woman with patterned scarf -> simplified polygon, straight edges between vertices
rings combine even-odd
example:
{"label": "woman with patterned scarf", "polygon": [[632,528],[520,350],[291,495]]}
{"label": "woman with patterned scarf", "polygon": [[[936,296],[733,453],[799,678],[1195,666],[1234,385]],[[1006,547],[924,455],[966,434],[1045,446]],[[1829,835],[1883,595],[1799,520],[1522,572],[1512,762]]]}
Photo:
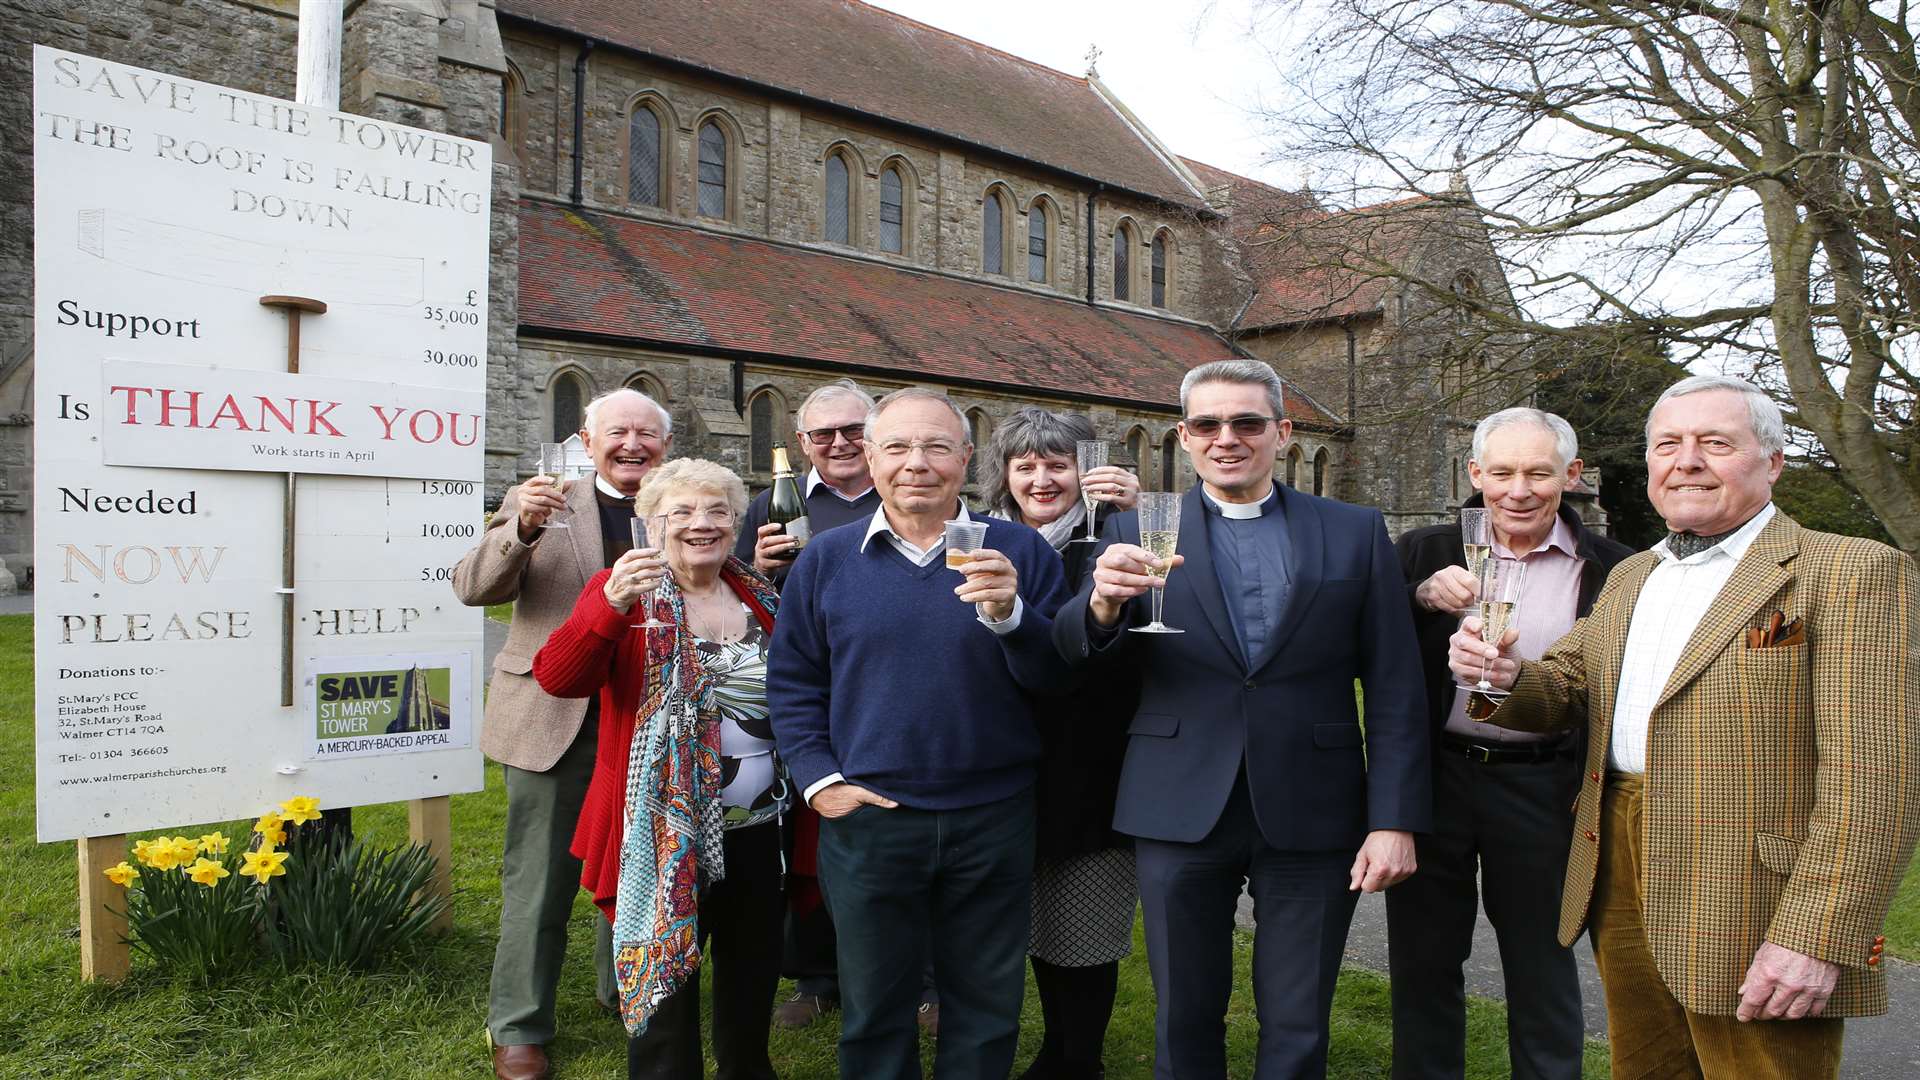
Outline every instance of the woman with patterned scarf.
{"label": "woman with patterned scarf", "polygon": [[[763,576],[730,554],[747,501],[743,483],[726,468],[710,461],[683,458],[652,469],[634,502],[654,547],[629,552],[588,582],[573,611],[534,658],[533,673],[546,692],[563,697],[600,696],[597,760],[571,850],[583,863],[582,882],[614,927],[615,970],[629,1042],[629,1078],[702,1077],[699,980],[702,952],[713,941],[713,1042],[719,1080],[775,1080],[766,1045],[781,956],[783,908],[780,819],[789,799],[784,771],[774,755],[765,694],[765,657],[779,596]],[[638,625],[651,616],[667,626],[648,630]]]}

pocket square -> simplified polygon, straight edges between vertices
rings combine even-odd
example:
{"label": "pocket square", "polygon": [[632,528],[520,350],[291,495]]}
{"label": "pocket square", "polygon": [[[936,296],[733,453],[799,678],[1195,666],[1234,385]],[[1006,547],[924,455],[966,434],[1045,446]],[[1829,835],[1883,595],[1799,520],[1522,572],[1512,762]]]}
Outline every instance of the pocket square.
{"label": "pocket square", "polygon": [[1747,632],[1747,648],[1754,649],[1787,647],[1805,643],[1805,631],[1803,620],[1798,617],[1787,620],[1782,612],[1775,610],[1764,626],[1750,628]]}

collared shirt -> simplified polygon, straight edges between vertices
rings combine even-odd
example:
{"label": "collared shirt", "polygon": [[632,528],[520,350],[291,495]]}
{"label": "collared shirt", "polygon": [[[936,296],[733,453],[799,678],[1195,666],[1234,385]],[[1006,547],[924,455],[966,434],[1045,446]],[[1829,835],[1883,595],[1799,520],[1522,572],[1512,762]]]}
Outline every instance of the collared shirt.
{"label": "collared shirt", "polygon": [[1718,545],[1684,559],[1675,559],[1664,540],[1652,549],[1661,559],[1641,588],[1631,619],[1616,696],[1609,759],[1611,769],[1629,773],[1645,773],[1647,734],[1651,712],[1692,635],[1756,537],[1776,513],[1771,503]]}
{"label": "collared shirt", "polygon": [[1202,505],[1217,518],[1209,523],[1208,542],[1221,590],[1228,603],[1229,620],[1242,648],[1243,659],[1250,668],[1263,662],[1277,632],[1291,592],[1290,545],[1286,519],[1277,487],[1258,503],[1224,503],[1202,490]]}
{"label": "collared shirt", "polygon": [[[923,549],[898,534],[887,520],[884,505],[871,518],[858,549],[864,553],[876,536],[882,537],[894,550],[917,566],[925,567],[944,556],[945,543],[944,534],[936,538],[930,547]],[[996,635],[1010,634],[1019,627],[1024,609],[1023,600],[1016,594],[1012,612],[1007,619],[995,622],[980,615],[979,622]],[[815,795],[830,785],[845,781],[843,773],[835,772],[818,780],[803,792],[803,801],[810,806]],[[971,517],[963,501],[954,520],[971,521]]]}
{"label": "collared shirt", "polygon": [[624,494],[596,473],[594,477],[594,483],[597,491],[611,498],[625,500],[631,502],[634,496],[629,494]]}
{"label": "collared shirt", "polygon": [[817,468],[809,470],[804,490],[804,498],[811,499],[816,489],[822,487],[843,501],[850,504],[858,502],[874,490],[871,483],[857,495],[849,496],[827,483],[821,476]]}
{"label": "collared shirt", "polygon": [[[1570,630],[1576,620],[1583,559],[1576,554],[1576,540],[1569,524],[1556,514],[1552,528],[1544,541],[1519,559],[1526,565],[1520,598],[1513,624],[1519,635],[1514,647],[1515,656],[1525,659],[1539,659],[1551,645]],[[1464,709],[1470,692],[1456,688],[1453,705],[1444,730],[1480,743],[1532,743],[1560,740],[1564,735],[1514,731],[1469,719]],[[1514,558],[1513,552],[1496,538],[1492,545],[1492,557]]]}

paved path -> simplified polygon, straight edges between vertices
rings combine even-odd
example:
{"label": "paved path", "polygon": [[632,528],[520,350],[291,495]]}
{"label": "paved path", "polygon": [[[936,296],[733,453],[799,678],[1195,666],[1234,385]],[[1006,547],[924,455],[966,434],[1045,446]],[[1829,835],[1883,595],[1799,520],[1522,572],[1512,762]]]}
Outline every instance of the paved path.
{"label": "paved path", "polygon": [[[1887,1016],[1848,1022],[1841,1075],[1862,1080],[1920,1077],[1920,965],[1894,960],[1888,970],[1892,1008]],[[1388,971],[1388,946],[1384,897],[1376,894],[1362,897],[1356,909],[1345,952],[1346,965],[1384,974]],[[1496,938],[1483,912],[1478,922],[1466,974],[1468,993],[1497,1001],[1505,999]],[[1591,1037],[1605,1039],[1607,1015],[1588,940],[1583,938],[1575,947],[1581,978],[1587,1032]],[[1251,898],[1242,896],[1239,918],[1243,926],[1253,926]]]}

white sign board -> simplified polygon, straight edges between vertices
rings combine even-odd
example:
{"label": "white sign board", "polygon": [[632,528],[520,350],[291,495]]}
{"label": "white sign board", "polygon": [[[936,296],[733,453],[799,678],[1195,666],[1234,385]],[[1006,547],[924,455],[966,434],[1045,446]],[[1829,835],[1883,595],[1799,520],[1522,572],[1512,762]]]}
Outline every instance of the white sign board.
{"label": "white sign board", "polygon": [[[450,568],[476,540],[481,516],[491,159],[487,145],[39,47],[34,48],[36,648],[38,837],[45,842],[252,816],[297,793],[336,807],[479,790],[483,766],[471,735],[481,695],[481,613],[451,596]],[[284,471],[296,472],[295,705],[281,706]],[[287,372],[289,312],[260,304],[268,295],[310,298],[328,310],[300,317],[299,374]],[[381,736],[323,750],[348,729],[354,712]]]}

